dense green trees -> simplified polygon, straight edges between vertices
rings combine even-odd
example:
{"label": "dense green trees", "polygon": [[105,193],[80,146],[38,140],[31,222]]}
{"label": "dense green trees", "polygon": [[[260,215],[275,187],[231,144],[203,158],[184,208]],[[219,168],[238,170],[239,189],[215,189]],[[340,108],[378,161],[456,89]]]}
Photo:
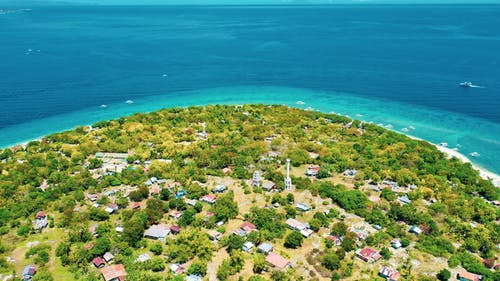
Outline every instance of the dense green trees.
{"label": "dense green trees", "polygon": [[[316,112],[305,112],[283,106],[214,106],[170,109],[97,123],[92,131],[82,128],[49,136],[41,141],[30,142],[26,147],[0,150],[0,236],[22,242],[34,234],[32,220],[37,211],[50,211],[55,226],[69,232],[56,247],[56,253],[64,265],[71,265],[79,275],[92,280],[92,275],[84,271],[91,258],[108,250],[118,251],[117,259],[127,264],[132,280],[159,280],[159,275],[150,271],[165,268],[157,260],[148,264],[149,273],[138,274],[139,269],[129,265],[134,247],[143,248],[148,244],[142,237],[145,229],[154,223],[162,221],[170,208],[184,212],[177,224],[183,226],[183,232],[167,243],[163,251],[153,243],[149,249],[157,255],[165,254],[171,262],[184,262],[196,258],[189,270],[203,275],[215,247],[198,227],[212,227],[216,221],[226,221],[238,215],[238,207],[231,192],[220,195],[212,209],[216,217],[205,223],[198,213],[207,205],[187,206],[183,199],[176,199],[167,188],[152,197],[144,182],[153,176],[180,182],[190,198],[197,199],[209,192],[201,183],[207,183],[210,175],[222,176],[221,168],[231,167],[228,177],[249,179],[255,169],[263,170],[265,178],[274,181],[279,189],[283,188],[283,161],[289,156],[297,171],[302,171],[305,164],[317,164],[321,166],[319,180],[302,175],[292,179],[297,190],[308,190],[314,195],[319,194],[327,203],[331,200],[347,211],[361,216],[369,223],[384,226],[383,231],[366,239],[367,244],[386,244],[393,238],[402,238],[403,245],[408,247],[410,237],[418,249],[437,256],[450,256],[450,266],[458,265],[491,279],[495,274],[486,269],[478,258],[495,257],[499,252],[495,249],[500,233],[496,223],[500,217],[500,211],[479,196],[491,201],[500,199],[500,190],[479,176],[471,167],[456,160],[449,161],[431,145],[423,141],[413,140],[371,124],[363,124],[363,130],[358,130],[359,122],[354,122],[350,130],[343,129],[349,118]],[[285,218],[296,217],[296,210],[288,203],[295,200],[292,193],[274,195],[271,201],[280,203],[284,208],[252,208],[249,214],[242,214],[260,230],[250,235],[249,240],[258,243],[283,237],[286,232]],[[363,186],[369,180],[380,183],[384,179],[393,179],[401,185],[414,184],[419,187],[406,194],[413,201],[406,205],[395,204],[397,197],[403,195],[386,188],[381,191],[382,202],[378,204],[368,201],[367,195],[374,194]],[[121,210],[111,216],[101,208],[93,208],[86,198],[86,194],[100,194],[121,184],[138,188],[128,194],[130,201],[141,202],[142,210],[126,210],[129,204],[126,194],[121,192],[115,196],[101,196],[99,203],[117,203]],[[128,166],[120,173],[109,173],[98,179],[90,170],[102,168],[103,162],[93,157],[96,152],[130,152]],[[348,231],[344,223],[335,223],[331,228],[332,235],[343,236],[342,248],[348,252],[356,249],[356,236]],[[221,276],[234,274],[240,263],[240,243],[230,249],[231,255],[221,271]],[[350,168],[359,171],[348,186],[336,185],[327,177]],[[314,230],[330,226],[332,217],[339,216],[337,210],[330,217],[318,212],[308,221]],[[322,258],[323,266],[343,273],[349,270],[343,261],[336,265],[336,253],[329,252]],[[427,232],[419,237],[408,236],[406,227],[397,221],[420,226]],[[208,140],[197,140],[196,132],[202,130],[201,122],[207,123]],[[100,222],[95,238],[88,232],[88,219]],[[44,263],[51,251],[42,251],[32,256],[40,263]],[[261,255],[255,258],[254,272],[265,270]],[[272,279],[289,278],[288,274],[272,272]],[[96,243],[91,251],[83,246],[92,241]],[[116,226],[124,226],[124,232],[119,234],[114,230]],[[276,135],[269,145],[264,138]],[[43,193],[39,187],[45,181],[47,187]],[[317,158],[311,158],[309,151],[318,154]],[[7,253],[0,251],[0,262]],[[145,160],[153,160],[148,168]],[[270,150],[278,156],[268,156]],[[461,246],[457,250],[451,242]],[[245,188],[247,195],[251,188]]]}
{"label": "dense green trees", "polygon": [[442,281],[446,281],[450,279],[448,278],[451,278],[451,274],[449,270],[445,269],[442,269],[437,275],[438,280]]}
{"label": "dense green trees", "polygon": [[142,238],[144,234],[145,228],[145,223],[142,221],[137,217],[133,217],[133,218],[125,222],[123,226],[124,229],[123,234],[123,240],[129,244],[130,246],[134,246],[134,247],[138,246],[140,241]]}
{"label": "dense green trees", "polygon": [[337,270],[340,266],[340,262],[341,258],[336,253],[332,251],[328,251],[326,255],[322,257],[322,265],[328,269],[334,271],[332,270]]}
{"label": "dense green trees", "polygon": [[250,213],[248,216],[250,221],[262,232],[265,239],[269,240],[277,237],[281,237],[284,235],[286,228],[284,216],[283,214],[277,213],[275,209],[258,208],[254,207],[250,209]]}
{"label": "dense green trees", "polygon": [[297,248],[301,246],[304,238],[300,232],[296,231],[293,231],[287,235],[285,239],[284,246],[288,248]]}
{"label": "dense green trees", "polygon": [[238,208],[237,204],[234,200],[234,194],[231,192],[227,192],[227,193],[222,195],[218,197],[216,202],[214,205],[213,210],[217,221],[226,221],[229,219],[236,217],[238,214]]}
{"label": "dense green trees", "polygon": [[195,229],[190,229],[183,231],[177,235],[175,240],[168,240],[165,252],[168,257],[170,261],[183,263],[195,257],[203,261],[207,261],[211,258],[214,249],[214,245],[209,239],[207,235],[199,230]]}

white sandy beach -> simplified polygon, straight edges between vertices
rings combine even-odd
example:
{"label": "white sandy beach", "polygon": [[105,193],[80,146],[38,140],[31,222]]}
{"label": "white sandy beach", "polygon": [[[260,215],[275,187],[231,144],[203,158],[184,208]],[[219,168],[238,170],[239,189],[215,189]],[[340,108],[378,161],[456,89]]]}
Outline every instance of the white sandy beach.
{"label": "white sandy beach", "polygon": [[[493,172],[487,170],[475,164],[466,156],[455,150],[439,145],[428,142],[430,143],[436,147],[437,149],[445,154],[450,158],[454,157],[460,160],[465,163],[471,163],[472,167],[479,172],[480,176],[484,179],[489,180],[493,183],[494,186],[499,187],[500,187],[500,175],[497,174]],[[410,135],[405,135],[413,139],[424,141],[427,141]]]}
{"label": "white sandy beach", "polygon": [[473,163],[472,162],[469,158],[455,150],[445,147],[439,145],[435,145],[437,149],[444,153],[448,155],[449,158],[455,157],[465,163],[471,163],[474,169],[479,171],[480,175],[483,179],[491,180],[494,185],[498,187],[500,187],[500,176],[497,174],[480,167]]}
{"label": "white sandy beach", "polygon": [[[487,170],[475,164],[466,156],[455,150],[439,145],[427,141],[428,142],[435,146],[438,150],[442,152],[448,156],[449,159],[454,157],[460,160],[465,163],[471,163],[472,167],[479,172],[480,176],[484,179],[489,180],[495,185],[493,186],[500,187],[500,175],[493,172]],[[417,137],[404,134],[410,138],[423,141],[426,141]],[[401,132],[395,131],[399,133]]]}

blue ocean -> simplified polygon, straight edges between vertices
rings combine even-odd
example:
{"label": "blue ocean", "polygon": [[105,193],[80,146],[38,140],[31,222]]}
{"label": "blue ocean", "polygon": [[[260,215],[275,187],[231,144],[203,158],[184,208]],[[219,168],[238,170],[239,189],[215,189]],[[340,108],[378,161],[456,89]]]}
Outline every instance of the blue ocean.
{"label": "blue ocean", "polygon": [[[5,147],[51,133],[102,120],[166,107],[209,104],[274,103],[347,115],[436,143],[444,142],[466,155],[476,152],[473,162],[500,174],[500,38],[500,5],[346,5],[312,6],[50,6],[38,5],[22,11],[14,7],[0,7],[0,60],[0,147]],[[481,88],[461,88],[458,83],[470,80]]]}

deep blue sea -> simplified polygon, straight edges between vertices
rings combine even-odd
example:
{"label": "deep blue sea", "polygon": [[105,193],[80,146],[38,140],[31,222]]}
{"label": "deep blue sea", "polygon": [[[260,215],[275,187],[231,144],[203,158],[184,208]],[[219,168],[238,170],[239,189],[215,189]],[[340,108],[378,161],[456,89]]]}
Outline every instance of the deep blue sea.
{"label": "deep blue sea", "polygon": [[[475,163],[500,174],[500,38],[500,5],[339,5],[335,6],[184,6],[34,6],[29,10],[0,14],[0,148],[50,133],[141,111],[149,111],[165,107],[213,103],[275,103],[339,113],[385,126],[435,143],[446,142],[464,154],[475,152],[481,155],[472,159]],[[465,80],[484,87],[465,90],[457,85]]]}

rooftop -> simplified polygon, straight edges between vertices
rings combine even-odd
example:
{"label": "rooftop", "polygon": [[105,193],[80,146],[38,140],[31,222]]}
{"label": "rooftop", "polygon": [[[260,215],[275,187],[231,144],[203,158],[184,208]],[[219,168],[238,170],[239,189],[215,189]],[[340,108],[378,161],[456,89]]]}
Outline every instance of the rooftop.
{"label": "rooftop", "polygon": [[281,269],[282,269],[289,265],[289,260],[277,254],[270,252],[266,257],[266,261],[272,265]]}
{"label": "rooftop", "polygon": [[121,280],[119,281],[125,280],[125,277],[127,274],[122,264],[115,264],[117,265],[112,265],[105,267],[101,269],[101,272],[105,280],[108,281],[115,279]]}

